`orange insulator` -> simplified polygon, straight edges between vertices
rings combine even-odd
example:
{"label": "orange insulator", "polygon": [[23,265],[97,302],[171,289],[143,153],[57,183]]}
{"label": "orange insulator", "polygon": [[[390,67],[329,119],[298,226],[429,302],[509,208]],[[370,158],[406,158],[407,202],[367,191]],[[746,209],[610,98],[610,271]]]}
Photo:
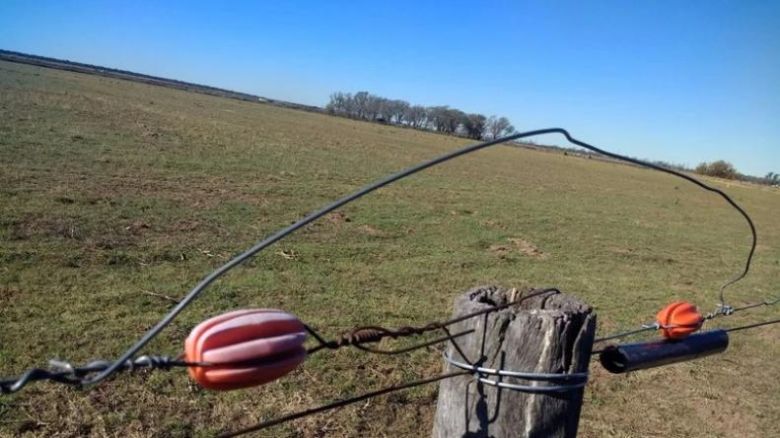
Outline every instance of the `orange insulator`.
{"label": "orange insulator", "polygon": [[677,301],[670,304],[657,313],[656,320],[664,337],[670,339],[680,339],[685,337],[698,330],[702,325],[704,319],[695,305],[685,301]]}
{"label": "orange insulator", "polygon": [[217,390],[230,390],[263,384],[276,379],[292,371],[305,359],[306,351],[303,345],[307,335],[304,325],[297,317],[283,311],[271,309],[245,309],[231,312],[212,318],[197,325],[185,341],[186,361],[203,365],[189,366],[189,374],[197,383],[206,388]]}

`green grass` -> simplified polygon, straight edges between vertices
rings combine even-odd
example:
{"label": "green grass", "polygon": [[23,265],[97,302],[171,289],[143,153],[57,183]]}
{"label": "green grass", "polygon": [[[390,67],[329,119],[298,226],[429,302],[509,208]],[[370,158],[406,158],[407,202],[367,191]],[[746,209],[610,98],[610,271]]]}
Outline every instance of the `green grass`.
{"label": "green grass", "polygon": [[[117,356],[171,307],[173,303],[145,292],[180,297],[212,269],[265,236],[318,207],[381,176],[465,144],[461,139],[108,79],[0,62],[0,375],[14,375],[54,357],[79,362]],[[689,299],[708,311],[716,305],[716,288],[742,266],[749,240],[744,221],[717,197],[666,175],[633,167],[526,149],[499,147],[456,160],[375,193],[277,244],[215,284],[145,351],[177,355],[189,330],[198,322],[225,311],[248,306],[285,308],[330,336],[364,322],[398,326],[448,317],[454,297],[475,285],[556,286],[594,305],[603,334],[651,320],[658,309],[674,298]],[[182,371],[126,374],[85,392],[48,384],[34,384],[15,396],[0,398],[0,435],[65,436],[206,436],[323,402],[440,372],[439,355],[421,350],[405,357],[373,357],[350,350],[316,355],[292,375],[262,387],[228,393],[210,393],[195,388]],[[582,436],[771,436],[780,417],[780,368],[777,364],[779,326],[734,335],[729,350],[720,356],[625,376],[607,375],[595,362],[581,421]],[[426,436],[430,431],[437,387],[431,386],[288,424],[268,432],[265,436]],[[780,269],[780,191],[715,180],[753,215],[761,237],[752,274],[728,293],[729,303],[737,305],[780,292],[777,280]],[[762,309],[722,323],[757,322],[778,314],[778,309]],[[525,254],[511,239],[520,239],[537,247],[543,256]]]}

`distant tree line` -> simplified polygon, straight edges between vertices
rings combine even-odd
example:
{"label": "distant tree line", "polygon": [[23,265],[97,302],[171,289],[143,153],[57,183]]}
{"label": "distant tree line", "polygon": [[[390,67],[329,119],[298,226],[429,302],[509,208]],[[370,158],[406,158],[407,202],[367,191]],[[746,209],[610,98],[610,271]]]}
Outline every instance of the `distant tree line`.
{"label": "distant tree line", "polygon": [[[477,113],[469,113],[447,106],[429,106],[415,105],[403,100],[386,98],[372,94],[366,91],[360,91],[353,94],[346,92],[334,92],[325,108],[328,113],[345,117],[395,125],[465,137],[477,140],[484,139],[489,140],[513,134],[516,130],[506,117],[492,116],[488,117]],[[700,174],[728,179],[736,179],[759,184],[780,185],[780,173],[771,172],[764,177],[741,174],[730,162],[719,160],[708,163],[704,162],[698,165],[693,171]],[[591,158],[595,155],[590,152],[572,148],[563,148],[555,146],[535,145],[531,140],[518,145],[563,151],[565,155],[575,155]],[[689,172],[693,170],[683,165],[657,161],[655,164],[681,171]]]}
{"label": "distant tree line", "polygon": [[698,174],[723,178],[726,179],[733,179],[774,186],[780,186],[780,174],[773,172],[769,172],[765,177],[760,177],[742,174],[729,162],[721,160],[710,162],[702,162],[693,170]]}
{"label": "distant tree line", "polygon": [[514,133],[515,129],[507,118],[494,116],[487,117],[481,114],[469,113],[447,106],[428,106],[414,105],[404,100],[390,99],[374,95],[365,91],[354,93],[337,92],[332,94],[326,108],[329,113],[346,117],[409,127],[415,129],[428,130],[451,135],[456,135],[474,139],[494,139]]}
{"label": "distant tree line", "polygon": [[695,169],[695,172],[700,174],[728,179],[737,179],[738,173],[734,166],[730,163],[723,160],[720,160],[709,163],[705,162],[700,163]]}

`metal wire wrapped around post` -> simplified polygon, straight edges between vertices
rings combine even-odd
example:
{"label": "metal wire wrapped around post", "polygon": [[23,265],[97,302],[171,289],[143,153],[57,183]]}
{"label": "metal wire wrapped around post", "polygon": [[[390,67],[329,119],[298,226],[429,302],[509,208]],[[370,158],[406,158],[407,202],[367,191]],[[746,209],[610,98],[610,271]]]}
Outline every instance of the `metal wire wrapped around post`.
{"label": "metal wire wrapped around post", "polygon": [[[537,373],[487,368],[468,364],[455,360],[445,353],[443,356],[445,362],[455,367],[472,372],[475,379],[482,383],[501,388],[530,393],[552,393],[565,392],[577,389],[582,388],[588,383],[588,372],[572,373]],[[503,377],[513,378],[525,380],[533,382],[545,382],[549,384],[545,385],[522,385],[499,381]],[[492,380],[483,376],[496,376],[498,379]]]}
{"label": "metal wire wrapped around post", "polygon": [[[525,436],[573,436],[576,432],[583,387],[587,381],[587,371],[595,327],[595,317],[588,306],[579,309],[571,309],[578,317],[563,321],[567,327],[546,327],[547,332],[563,334],[554,340],[545,339],[542,354],[534,350],[525,356],[537,358],[536,365],[552,359],[564,370],[518,372],[504,369],[504,361],[513,351],[491,350],[488,344],[497,342],[499,346],[504,343],[507,329],[514,322],[504,319],[501,325],[492,324],[496,337],[488,333],[488,320],[501,318],[512,311],[505,308],[495,314],[484,313],[481,344],[473,361],[469,360],[461,347],[457,338],[477,331],[473,329],[459,330],[465,327],[453,327],[453,335],[446,326],[457,322],[433,323],[420,327],[404,327],[398,330],[389,330],[379,327],[364,327],[352,331],[334,341],[326,341],[318,336],[319,345],[311,349],[310,353],[325,349],[331,350],[350,345],[373,353],[398,354],[446,341],[451,342],[451,349],[446,357],[451,365],[476,373],[478,427],[488,427],[492,421],[481,408],[486,406],[483,384],[498,387],[494,410],[497,418],[502,389],[514,389],[529,393],[523,395],[551,397],[555,394],[567,394],[556,399],[571,402],[575,408],[560,426],[524,422]],[[663,172],[685,180],[703,189],[717,194],[744,217],[750,229],[752,240],[743,268],[719,289],[719,307],[707,319],[733,314],[737,310],[725,303],[724,290],[748,274],[756,246],[757,234],[750,216],[726,193],[691,176],[665,167],[609,152],[574,138],[564,129],[550,128],[519,133],[458,149],[387,176],[330,203],[261,240],[203,278],[154,326],[117,358],[76,368],[61,362],[52,370],[30,369],[19,378],[0,380],[0,393],[15,392],[31,381],[46,380],[76,386],[94,385],[121,371],[143,367],[165,369],[175,366],[206,366],[200,363],[187,363],[168,358],[136,357],[139,352],[193,302],[217,279],[265,249],[327,214],[376,190],[436,165],[501,143],[539,135],[561,134],[568,142],[608,157]],[[465,375],[463,370],[355,397],[245,429],[245,433],[382,394],[444,379],[443,387]],[[365,345],[386,338],[416,335],[440,329],[446,336],[411,347],[391,351],[379,350]],[[481,294],[482,304],[501,308],[495,298],[505,292],[494,289],[480,289],[468,296],[469,301]],[[518,378],[524,376],[532,380],[531,386],[501,382],[505,378]],[[732,329],[736,331],[780,322],[775,320]],[[607,340],[651,329],[648,327],[600,339]],[[560,403],[547,399],[549,411],[561,411]],[[437,419],[437,429],[442,437],[453,435],[441,431],[448,424]],[[557,351],[548,357],[547,352],[552,344],[563,347],[564,355]],[[532,302],[541,302],[540,309],[545,309],[548,297],[539,297]],[[539,381],[564,382],[558,385],[538,386]],[[540,408],[536,404],[527,404],[526,414]],[[742,307],[746,309],[778,302],[766,302]],[[466,326],[474,322],[471,316],[461,321]],[[485,375],[497,376],[496,380],[486,379]],[[504,302],[515,300],[503,296]],[[307,328],[315,338],[317,333]],[[532,369],[521,365],[518,369]],[[457,351],[461,359],[454,358]],[[471,428],[467,420],[466,431]],[[500,366],[492,366],[497,360]],[[576,325],[574,330],[568,324]],[[510,426],[515,429],[519,423]]]}
{"label": "metal wire wrapped around post", "polygon": [[[560,293],[537,296],[507,309],[454,325],[453,330],[474,329],[474,334],[455,341],[444,355],[445,373],[467,369],[471,374],[440,381],[433,436],[437,438],[456,436],[489,436],[576,437],[584,387],[587,383],[591,349],[594,337],[596,320],[591,308],[576,298]],[[454,316],[516,300],[517,290],[484,287],[474,289],[456,299]]]}
{"label": "metal wire wrapped around post", "polygon": [[206,276],[182,298],[176,306],[172,309],[107,368],[96,375],[81,382],[82,385],[92,385],[101,382],[120,369],[125,362],[131,359],[166,327],[210,285],[219,278],[266,248],[331,212],[364,196],[378,189],[439,164],[492,146],[520,139],[549,134],[560,134],[570,143],[613,159],[630,163],[672,175],[687,181],[703,189],[717,194],[744,217],[750,229],[752,240],[743,269],[734,277],[722,285],[719,292],[720,308],[725,308],[724,290],[729,286],[745,277],[749,272],[757,242],[757,234],[752,219],[731,197],[721,190],[684,173],[655,164],[607,151],[572,137],[568,131],[560,128],[548,128],[523,132],[464,147],[434,158],[387,176],[343,197],[332,202],[268,236]]}

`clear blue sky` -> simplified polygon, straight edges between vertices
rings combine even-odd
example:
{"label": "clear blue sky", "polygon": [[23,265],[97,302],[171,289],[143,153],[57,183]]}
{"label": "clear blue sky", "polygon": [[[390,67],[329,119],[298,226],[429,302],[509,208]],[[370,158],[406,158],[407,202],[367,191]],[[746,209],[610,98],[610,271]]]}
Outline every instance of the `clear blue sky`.
{"label": "clear blue sky", "polygon": [[727,159],[741,171],[762,176],[770,171],[780,172],[780,1],[701,1],[491,2],[365,2],[345,1],[299,2],[159,2],[0,1],[0,48],[108,66],[238,90],[301,103],[324,105],[331,91],[365,91],[427,105],[445,104],[471,112],[507,115],[519,130],[556,126],[567,128],[584,140],[630,155],[693,165],[703,160]]}

